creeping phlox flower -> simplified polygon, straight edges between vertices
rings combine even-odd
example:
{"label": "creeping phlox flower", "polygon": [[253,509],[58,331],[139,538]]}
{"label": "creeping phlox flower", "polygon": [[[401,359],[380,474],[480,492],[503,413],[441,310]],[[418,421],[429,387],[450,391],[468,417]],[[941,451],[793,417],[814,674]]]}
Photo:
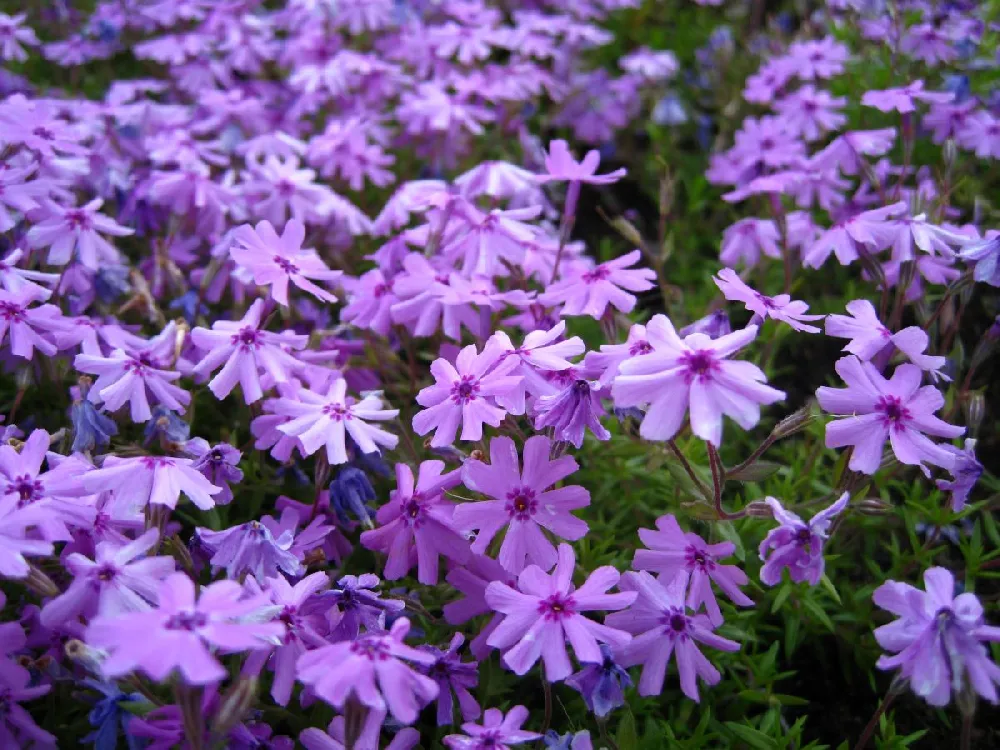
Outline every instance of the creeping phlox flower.
{"label": "creeping phlox flower", "polygon": [[848,506],[849,494],[844,492],[838,500],[812,517],[807,524],[799,516],[783,507],[777,499],[768,496],[765,500],[779,526],[771,530],[760,544],[759,555],[764,564],[760,573],[761,581],[771,587],[780,583],[783,569],[787,568],[793,582],[807,581],[812,586],[818,585],[823,575],[825,564],[823,553],[831,523]]}
{"label": "creeping phlox flower", "polygon": [[544,664],[546,679],[551,682],[564,680],[573,670],[565,647],[568,639],[580,663],[599,663],[603,660],[599,641],[619,648],[629,642],[630,636],[621,630],[594,622],[582,613],[597,610],[617,610],[627,606],[636,598],[633,592],[611,594],[605,593],[619,582],[619,572],[612,567],[606,566],[596,569],[578,589],[571,584],[576,555],[568,544],[559,544],[558,561],[552,573],[547,575],[538,565],[529,565],[518,576],[516,589],[497,580],[490,584],[486,592],[486,601],[493,610],[506,615],[488,639],[489,645],[503,651],[503,663],[518,675],[523,675],[541,658]]}
{"label": "creeping phlox flower", "polygon": [[134,671],[141,671],[158,681],[166,680],[175,669],[187,684],[204,685],[224,679],[228,673],[209,650],[210,646],[222,653],[234,653],[268,647],[269,640],[279,638],[286,632],[283,623],[262,621],[260,612],[270,605],[266,597],[245,597],[243,588],[235,581],[218,581],[206,587],[197,595],[193,581],[184,573],[174,573],[161,582],[157,595],[158,605],[155,609],[94,618],[86,630],[85,642],[91,646],[108,651],[108,657],[101,662],[101,670],[106,677],[120,677]]}
{"label": "creeping phlox flower", "polygon": [[528,718],[528,710],[519,704],[505,714],[500,710],[492,708],[485,712],[482,725],[469,722],[462,725],[462,729],[465,735],[447,735],[443,741],[445,746],[454,750],[506,750],[511,746],[524,744],[541,738],[540,734],[520,729]]}
{"label": "creeping phlox flower", "polygon": [[667,316],[655,315],[646,326],[647,339],[652,351],[626,360],[619,365],[619,373],[613,381],[612,394],[616,405],[623,407],[649,404],[640,427],[640,435],[651,440],[669,440],[678,433],[689,407],[691,427],[694,434],[716,446],[721,444],[723,415],[729,416],[745,429],[753,427],[760,418],[760,405],[773,403],[786,397],[783,392],[765,385],[766,376],[759,368],[748,362],[732,361],[727,358],[754,340],[758,329],[754,325],[713,340],[703,333],[692,333],[681,340]]}
{"label": "creeping phlox flower", "polygon": [[955,581],[951,571],[935,566],[923,572],[925,592],[905,583],[889,580],[874,591],[874,604],[900,618],[874,630],[876,641],[889,653],[880,657],[876,666],[886,670],[897,669],[913,690],[935,707],[947,705],[953,695],[958,696],[967,685],[986,700],[997,704],[998,696],[996,685],[1000,683],[1000,668],[991,659],[986,642],[1000,641],[1000,628],[985,624],[982,604],[974,593],[963,593],[955,596]]}
{"label": "creeping phlox flower", "polygon": [[812,333],[818,333],[820,329],[812,325],[808,325],[806,321],[822,320],[822,315],[806,315],[809,305],[799,300],[793,300],[786,294],[769,297],[758,292],[745,283],[734,270],[726,268],[720,271],[717,278],[713,279],[726,298],[743,302],[748,309],[761,319],[771,318],[785,323],[796,330]]}
{"label": "creeping phlox flower", "polygon": [[854,446],[848,468],[867,474],[875,474],[880,464],[885,443],[888,439],[895,456],[901,463],[920,466],[926,473],[925,462],[948,469],[955,464],[955,455],[944,446],[934,443],[925,434],[948,438],[958,437],[965,432],[964,428],[946,423],[933,414],[944,405],[944,398],[938,389],[930,385],[921,387],[921,369],[908,363],[898,367],[888,381],[869,363],[863,362],[854,355],[840,359],[836,364],[836,370],[848,387],[840,389],[821,386],[816,393],[820,405],[826,412],[844,417],[828,423],[826,431],[826,446],[832,448]]}

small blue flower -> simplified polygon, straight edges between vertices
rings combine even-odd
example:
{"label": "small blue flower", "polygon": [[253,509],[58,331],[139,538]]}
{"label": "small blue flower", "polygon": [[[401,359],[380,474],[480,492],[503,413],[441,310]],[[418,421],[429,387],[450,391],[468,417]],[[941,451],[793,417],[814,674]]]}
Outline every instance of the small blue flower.
{"label": "small blue flower", "polygon": [[92,451],[96,446],[107,447],[110,443],[110,438],[117,434],[117,427],[112,419],[99,411],[97,407],[84,396],[74,401],[70,408],[70,418],[72,423],[74,436],[71,451],[76,452]]}
{"label": "small blue flower", "polygon": [[372,523],[369,502],[375,499],[376,493],[364,471],[356,467],[348,466],[340,470],[338,475],[330,484],[329,491],[330,503],[340,521],[345,524],[350,523],[353,516],[370,527]]}
{"label": "small blue flower", "polygon": [[124,733],[129,750],[140,750],[142,743],[139,739],[130,735],[127,730],[132,715],[120,705],[127,702],[143,701],[143,697],[139,693],[127,694],[123,693],[113,684],[88,679],[83,682],[88,686],[100,692],[104,697],[97,702],[88,715],[89,723],[95,730],[83,738],[83,742],[92,742],[96,750],[115,750],[117,746],[119,731]]}
{"label": "small blue flower", "polygon": [[204,303],[200,301],[198,291],[193,289],[186,292],[179,297],[171,301],[168,307],[172,310],[179,310],[189,325],[194,325],[197,315],[209,315],[209,309]]}
{"label": "small blue flower", "polygon": [[603,718],[616,708],[624,705],[624,689],[633,685],[629,673],[615,662],[610,648],[605,644],[600,644],[603,660],[600,664],[590,664],[567,679],[566,683],[580,692],[590,710],[599,718]]}
{"label": "small blue flower", "polygon": [[103,302],[112,302],[118,298],[127,294],[132,290],[129,281],[129,269],[121,265],[101,266],[96,273],[94,279],[94,288],[99,299]]}
{"label": "small blue flower", "polygon": [[179,417],[176,413],[162,406],[157,406],[152,409],[152,418],[147,422],[144,432],[144,445],[148,445],[159,437],[174,443],[184,443],[189,439],[190,431],[190,425]]}

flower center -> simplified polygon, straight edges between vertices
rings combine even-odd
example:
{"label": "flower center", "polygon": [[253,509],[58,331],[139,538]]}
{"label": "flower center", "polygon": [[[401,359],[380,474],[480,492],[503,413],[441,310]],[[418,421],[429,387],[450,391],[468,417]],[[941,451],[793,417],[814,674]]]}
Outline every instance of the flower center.
{"label": "flower center", "polygon": [[65,219],[70,229],[82,229],[87,230],[91,228],[91,223],[89,218],[85,212],[79,209],[74,209],[69,211],[65,215]]}
{"label": "flower center", "polygon": [[44,126],[38,126],[33,129],[32,133],[39,138],[49,141],[55,140],[55,135],[53,131]]}
{"label": "flower center", "polygon": [[172,461],[168,458],[160,456],[145,456],[141,459],[144,466],[149,470],[154,470],[158,467],[167,466],[172,466]]}
{"label": "flower center", "polygon": [[909,410],[904,406],[899,398],[894,396],[882,396],[876,404],[876,411],[881,412],[884,416],[884,420],[889,426],[901,429],[905,426],[904,423],[909,420],[911,416]]}
{"label": "flower center", "polygon": [[281,180],[276,184],[277,191],[280,195],[286,198],[292,196],[295,192],[295,187],[289,180]]}
{"label": "flower center", "polygon": [[462,404],[467,404],[476,399],[480,389],[479,379],[471,375],[466,375],[459,381],[453,385],[451,393],[451,398],[455,403]]}
{"label": "flower center", "polygon": [[374,297],[379,298],[384,296],[392,291],[393,285],[391,281],[386,283],[380,283],[376,285],[373,291]]}
{"label": "flower center", "polygon": [[684,615],[680,613],[674,613],[669,616],[668,621],[669,628],[676,633],[683,633],[687,627],[688,618]]}
{"label": "flower center", "polygon": [[629,354],[632,356],[640,356],[645,355],[653,351],[653,349],[649,342],[643,339],[640,339],[629,346]]}
{"label": "flower center", "polygon": [[19,321],[23,320],[24,309],[19,305],[8,302],[0,302],[0,316],[9,321]]}
{"label": "flower center", "polygon": [[527,520],[537,511],[537,502],[535,499],[536,494],[534,490],[528,487],[520,487],[507,493],[507,502],[505,509],[511,517],[523,521]]}
{"label": "flower center", "polygon": [[697,567],[703,570],[710,570],[715,568],[715,562],[711,555],[702,550],[697,548],[690,544],[686,549],[686,562],[689,567]]}
{"label": "flower center", "polygon": [[570,596],[556,593],[539,602],[538,608],[538,612],[548,620],[558,620],[572,616],[575,612],[575,600]]}
{"label": "flower center", "polygon": [[692,352],[687,352],[681,358],[681,362],[687,371],[686,379],[689,384],[695,377],[703,382],[711,380],[711,372],[719,367],[711,350],[699,350]]}
{"label": "flower center", "polygon": [[250,327],[244,327],[236,334],[232,335],[232,343],[246,347],[252,347],[257,348],[260,344],[260,333],[257,329]]}
{"label": "flower center", "polygon": [[590,284],[607,279],[610,275],[610,270],[603,265],[599,265],[594,269],[583,274],[583,279],[586,283]]}
{"label": "flower center", "polygon": [[208,618],[205,614],[198,612],[183,612],[172,615],[164,625],[165,629],[172,630],[181,630],[191,632],[195,631],[206,626],[208,622]]}
{"label": "flower center", "polygon": [[490,730],[483,734],[479,735],[476,750],[488,750],[491,748],[497,748],[501,746],[503,737],[499,730]]}
{"label": "flower center", "polygon": [[390,656],[387,648],[381,639],[364,637],[357,640],[352,644],[351,649],[353,653],[366,658],[372,661],[386,661]]}
{"label": "flower center", "polygon": [[31,476],[27,475],[23,475],[16,478],[8,488],[8,492],[17,493],[19,497],[18,506],[23,507],[31,503],[36,501],[42,497],[42,484]]}
{"label": "flower center", "polygon": [[103,582],[110,582],[117,576],[118,570],[110,563],[106,563],[100,567],[97,573],[97,579]]}
{"label": "flower center", "polygon": [[273,262],[277,264],[287,275],[292,275],[297,274],[299,270],[297,266],[287,259],[279,255],[275,255],[273,258]]}
{"label": "flower center", "polygon": [[331,403],[324,406],[322,410],[322,413],[328,416],[332,420],[338,422],[352,419],[352,415],[347,407],[341,404],[335,403]]}
{"label": "flower center", "polygon": [[422,496],[418,493],[414,493],[414,495],[404,502],[402,508],[402,512],[403,516],[410,525],[415,527],[421,525],[426,512],[422,502]]}

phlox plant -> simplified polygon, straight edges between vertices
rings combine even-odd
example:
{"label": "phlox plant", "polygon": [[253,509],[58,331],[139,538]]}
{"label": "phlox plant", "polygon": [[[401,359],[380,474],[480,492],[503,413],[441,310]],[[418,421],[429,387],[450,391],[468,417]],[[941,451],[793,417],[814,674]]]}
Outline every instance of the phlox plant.
{"label": "phlox plant", "polygon": [[991,748],[1000,745],[1000,528],[997,523],[1000,296],[998,19],[992,3],[916,0],[741,3],[726,0],[250,0],[109,0],[28,4],[0,17],[0,748],[279,750],[790,748]]}

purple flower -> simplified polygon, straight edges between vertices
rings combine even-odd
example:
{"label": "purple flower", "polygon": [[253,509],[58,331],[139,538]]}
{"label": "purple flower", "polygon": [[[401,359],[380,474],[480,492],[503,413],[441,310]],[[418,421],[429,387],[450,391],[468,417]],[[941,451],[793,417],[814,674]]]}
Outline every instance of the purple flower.
{"label": "purple flower", "polygon": [[[445,604],[443,608],[444,617],[449,624],[456,625],[467,622],[474,617],[493,612],[485,597],[488,586],[494,581],[501,581],[512,587],[516,587],[516,579],[496,561],[484,555],[473,555],[464,566],[456,566],[446,575],[446,581],[457,591],[464,594],[464,598]],[[502,614],[497,613],[470,644],[470,652],[480,660],[485,659],[490,650],[487,641],[492,632],[503,618]]]}
{"label": "purple flower", "polygon": [[414,671],[403,660],[425,665],[433,663],[434,655],[405,645],[402,640],[411,627],[407,618],[400,618],[387,633],[363,635],[354,640],[327,645],[305,653],[297,661],[298,678],[313,690],[317,696],[340,709],[352,694],[364,705],[376,711],[388,710],[398,721],[408,725],[415,720],[421,707],[437,697],[439,688],[435,681]]}
{"label": "purple flower", "polygon": [[439,556],[443,555],[459,563],[464,563],[469,557],[468,543],[461,535],[454,520],[454,504],[445,500],[443,493],[461,483],[461,472],[457,470],[442,474],[446,464],[433,460],[420,463],[416,484],[411,469],[407,464],[396,464],[397,488],[390,493],[389,502],[382,506],[375,515],[380,528],[363,532],[359,541],[367,548],[388,554],[384,570],[385,577],[389,580],[401,579],[416,563],[418,580],[425,585],[435,585],[438,579]]}
{"label": "purple flower", "polygon": [[605,175],[597,175],[596,172],[600,162],[600,152],[596,150],[589,151],[581,162],[575,162],[566,140],[553,140],[549,145],[549,152],[544,156],[545,173],[537,176],[536,180],[541,183],[553,181],[569,181],[564,211],[565,216],[574,216],[581,184],[605,185],[615,183],[626,174],[626,170],[621,168]]}
{"label": "purple flower", "polygon": [[276,399],[272,404],[272,412],[291,418],[277,427],[279,432],[298,439],[305,455],[311,455],[325,445],[328,460],[332,466],[348,462],[346,440],[348,435],[363,453],[378,452],[380,446],[395,448],[399,437],[366,422],[391,420],[398,415],[398,410],[382,409],[382,398],[372,394],[365,395],[360,401],[346,395],[347,382],[338,376],[323,392],[302,388],[290,395]]}
{"label": "purple flower", "polygon": [[976,281],[986,283],[995,287],[1000,287],[1000,245],[1000,231],[987,231],[985,238],[967,245],[959,254],[964,261],[976,264],[973,274]]}
{"label": "purple flower", "polygon": [[836,223],[829,229],[822,232],[819,237],[803,249],[802,261],[805,266],[818,269],[825,263],[831,253],[835,254],[841,265],[849,265],[860,257],[859,247],[871,252],[889,246],[893,232],[890,220],[906,211],[908,206],[902,201],[887,206],[854,214]]}
{"label": "purple flower", "polygon": [[213,484],[222,489],[214,498],[217,505],[227,505],[234,499],[229,483],[240,483],[243,479],[243,473],[238,467],[242,454],[239,450],[224,442],[211,447],[203,438],[195,438],[184,443],[183,449],[186,454],[195,457],[191,467],[198,471]]}
{"label": "purple flower", "polygon": [[286,630],[281,623],[260,621],[260,612],[269,605],[266,597],[244,597],[244,589],[235,581],[219,581],[202,589],[200,596],[196,598],[195,585],[185,573],[174,573],[160,584],[157,609],[94,619],[87,629],[85,640],[89,645],[109,650],[109,656],[100,665],[105,677],[119,677],[137,670],[145,673],[154,680],[163,682],[176,668],[188,684],[203,685],[219,681],[228,675],[209,650],[209,645],[225,654],[268,647],[268,640],[280,638]]}
{"label": "purple flower", "polygon": [[599,385],[582,378],[577,378],[569,381],[562,390],[550,395],[538,396],[532,409],[536,431],[552,426],[554,438],[570,443],[579,449],[582,445],[586,429],[589,428],[594,437],[601,441],[610,440],[611,434],[601,423],[599,418],[604,415],[605,411],[601,403]]}
{"label": "purple flower", "polygon": [[386,615],[396,615],[405,608],[405,602],[394,599],[382,599],[375,589],[381,584],[378,576],[368,573],[360,576],[346,575],[339,579],[336,586],[320,597],[325,602],[332,602],[337,611],[328,613],[334,625],[331,637],[343,640],[356,639],[361,631],[362,625],[367,632],[377,632],[385,629]]}
{"label": "purple flower", "polygon": [[547,750],[593,750],[593,745],[589,731],[585,730],[560,736],[555,730],[549,730],[543,738],[546,744]]}
{"label": "purple flower", "polygon": [[642,292],[653,288],[656,272],[651,269],[628,269],[642,257],[640,250],[635,250],[585,271],[577,271],[548,286],[545,292],[538,297],[539,302],[547,306],[561,305],[560,315],[564,317],[588,315],[598,320],[604,315],[608,305],[624,313],[630,312],[636,304],[636,297],[629,292]]}
{"label": "purple flower", "polygon": [[255,284],[271,287],[271,297],[281,305],[288,306],[288,287],[290,283],[323,301],[331,303],[337,301],[334,295],[316,285],[313,280],[332,282],[341,276],[341,272],[330,270],[314,250],[301,248],[305,237],[305,228],[300,221],[291,218],[286,225],[280,238],[269,221],[261,221],[253,228],[249,224],[238,227],[233,234],[234,244],[229,251],[235,263],[251,275]]}
{"label": "purple flower", "polygon": [[836,369],[848,388],[838,389],[822,386],[816,393],[820,406],[827,412],[848,417],[830,422],[826,429],[826,446],[830,448],[855,446],[848,466],[852,471],[874,474],[880,465],[883,447],[888,438],[896,457],[901,463],[920,466],[926,472],[924,462],[950,469],[954,462],[954,455],[943,446],[933,443],[924,433],[947,438],[957,437],[966,432],[964,428],[945,423],[932,414],[944,405],[944,398],[935,386],[921,386],[921,369],[908,363],[897,367],[891,379],[887,380],[869,363],[863,362],[854,355],[837,360]]}
{"label": "purple flower", "polygon": [[49,247],[47,264],[63,266],[69,263],[75,255],[82,265],[95,271],[104,265],[121,262],[120,253],[101,235],[122,236],[132,235],[134,230],[119,225],[111,219],[98,212],[103,203],[102,199],[95,199],[80,207],[65,208],[51,202],[47,202],[48,217],[32,226],[25,237],[32,248]]}
{"label": "purple flower", "polygon": [[57,746],[56,737],[36,725],[30,714],[20,703],[32,700],[47,694],[51,689],[51,685],[28,687],[26,679],[10,686],[0,686],[0,745],[11,748],[33,748],[37,750],[55,749]]}
{"label": "purple flower", "polygon": [[875,629],[874,634],[879,644],[892,655],[882,655],[876,665],[882,670],[898,669],[916,693],[935,706],[946,706],[953,693],[959,694],[967,682],[983,698],[993,703],[999,701],[995,684],[1000,684],[1000,668],[991,659],[985,641],[1000,641],[1000,628],[985,624],[980,600],[972,592],[954,596],[955,584],[952,572],[940,567],[933,567],[924,572],[925,592],[904,583],[889,580],[874,591],[873,598],[875,604],[900,618],[895,621]]}
{"label": "purple flower", "polygon": [[619,582],[619,572],[609,565],[596,569],[578,590],[572,586],[572,576],[575,565],[575,554],[569,544],[559,544],[558,561],[552,574],[546,574],[540,567],[533,565],[524,569],[519,576],[516,590],[496,580],[487,587],[486,600],[491,608],[506,615],[487,641],[490,646],[504,651],[502,662],[518,675],[524,675],[541,658],[545,667],[545,677],[550,683],[565,679],[573,672],[565,644],[568,638],[579,661],[585,663],[601,663],[603,659],[598,641],[620,648],[629,642],[630,636],[621,630],[594,622],[582,614],[589,611],[623,609],[636,598],[633,592],[610,594],[605,593]]}
{"label": "purple flower", "polygon": [[883,112],[890,112],[895,111],[901,114],[913,113],[916,109],[915,102],[920,101],[927,103],[940,103],[950,101],[954,96],[948,92],[929,92],[923,90],[923,80],[916,80],[904,87],[881,90],[871,90],[864,93],[861,102],[864,106],[873,107]]}
{"label": "purple flower", "polygon": [[778,246],[780,238],[777,226],[773,220],[746,218],[738,221],[725,230],[720,250],[720,260],[727,265],[734,266],[741,261],[747,267],[755,267],[762,254],[773,259],[781,259],[781,252]]}
{"label": "purple flower", "polygon": [[212,496],[222,492],[220,488],[210,483],[203,475],[193,468],[191,459],[156,456],[145,456],[124,458],[109,455],[100,469],[87,472],[82,478],[83,486],[88,493],[113,492],[116,516],[149,505],[164,505],[170,508],[175,508],[181,494],[186,495],[199,509],[206,510],[216,505]]}
{"label": "purple flower", "polygon": [[589,506],[590,493],[582,486],[572,485],[549,490],[578,469],[578,463],[570,455],[550,460],[551,442],[546,436],[536,435],[526,441],[523,448],[524,470],[520,468],[516,446],[510,437],[495,437],[490,442],[490,465],[474,459],[467,461],[462,470],[463,481],[468,488],[494,498],[488,501],[462,504],[455,510],[454,523],[462,531],[478,530],[471,550],[477,554],[484,554],[493,538],[506,525],[507,530],[497,558],[505,569],[514,574],[520,573],[528,562],[548,571],[557,560],[556,550],[543,532],[543,527],[558,538],[574,541],[583,537],[589,530],[586,523],[572,515],[571,511]]}
{"label": "purple flower", "polygon": [[463,720],[470,721],[479,718],[481,711],[479,704],[468,690],[478,685],[478,665],[474,663],[462,663],[458,652],[464,643],[464,636],[460,633],[455,633],[447,649],[443,650],[428,646],[420,647],[437,657],[434,662],[426,666],[418,665],[418,669],[437,682],[439,689],[437,701],[437,726],[452,725],[454,718],[454,710],[452,694],[457,698]]}
{"label": "purple flower", "polygon": [[812,586],[818,585],[824,571],[823,547],[827,538],[830,524],[847,506],[850,494],[845,492],[837,501],[815,515],[807,524],[794,513],[784,508],[778,500],[772,497],[764,499],[780,526],[770,531],[759,546],[759,555],[764,564],[760,572],[761,581],[767,585],[774,586],[781,582],[782,570],[788,568],[791,579],[797,583],[806,581]]}
{"label": "purple flower", "polygon": [[494,708],[486,709],[481,726],[470,722],[462,725],[462,729],[465,735],[449,735],[444,738],[444,745],[452,750],[509,750],[509,746],[527,743],[541,738],[540,734],[520,729],[528,717],[528,710],[523,706],[518,705],[511,709],[505,716],[502,711]]}
{"label": "purple flower", "polygon": [[624,688],[631,687],[632,681],[627,671],[617,664],[609,645],[601,643],[600,647],[603,659],[600,664],[588,664],[580,671],[567,678],[566,683],[581,693],[589,710],[593,712],[598,719],[604,719],[611,711],[625,704]]}
{"label": "purple flower", "polygon": [[713,280],[728,300],[742,301],[747,309],[764,319],[769,318],[784,322],[795,330],[812,333],[818,333],[820,329],[805,322],[819,320],[825,316],[806,314],[809,304],[798,300],[793,300],[786,294],[769,297],[758,292],[745,283],[736,272],[728,268],[723,268]]}
{"label": "purple flower", "polygon": [[520,377],[509,374],[520,365],[520,359],[513,357],[507,357],[499,361],[496,347],[485,347],[482,353],[477,353],[475,345],[468,345],[460,351],[454,365],[441,357],[431,364],[431,372],[437,383],[421,390],[416,397],[417,403],[426,408],[413,416],[413,428],[419,436],[435,430],[431,443],[432,448],[453,444],[459,425],[463,426],[460,439],[472,441],[481,440],[483,423],[498,427],[506,412],[496,404],[495,398],[509,393],[520,383]]}
{"label": "purple flower", "polygon": [[88,398],[95,404],[104,404],[112,413],[129,402],[131,419],[135,422],[145,422],[152,417],[147,391],[153,395],[157,401],[169,409],[182,413],[192,398],[188,392],[172,384],[181,377],[178,371],[161,369],[155,364],[153,358],[145,353],[134,356],[121,349],[115,349],[109,357],[79,353],[74,360],[74,367],[81,372],[98,375],[98,378],[88,393]]}
{"label": "purple flower", "polygon": [[74,620],[80,615],[90,616],[94,612],[103,617],[112,617],[122,613],[144,611],[154,606],[161,581],[174,571],[174,559],[168,556],[146,557],[139,558],[157,544],[160,535],[156,529],[151,529],[122,548],[108,542],[98,543],[94,560],[78,553],[68,554],[63,564],[74,577],[66,591],[45,604],[41,611],[41,623],[50,629]]}
{"label": "purple flower", "polygon": [[643,664],[638,687],[641,696],[660,695],[670,656],[675,654],[682,692],[698,703],[697,677],[710,685],[718,683],[722,676],[697,647],[699,643],[719,650],[734,651],[739,650],[739,644],[715,634],[707,616],[687,614],[685,603],[688,575],[682,570],[665,587],[647,572],[628,572],[622,578],[622,588],[636,594],[635,602],[628,610],[610,615],[605,619],[608,624],[634,634],[633,640],[617,651],[622,665]]}
{"label": "purple flower", "polygon": [[352,521],[352,516],[370,529],[372,525],[369,503],[376,498],[376,492],[367,475],[363,470],[353,466],[346,466],[340,470],[336,478],[331,481],[329,488],[330,504],[341,524],[347,527]]}
{"label": "purple flower", "polygon": [[304,571],[300,561],[291,550],[295,534],[290,530],[284,530],[277,538],[266,524],[253,520],[221,531],[198,528],[196,532],[200,544],[212,554],[210,561],[214,569],[224,568],[230,578],[237,579],[244,574],[249,573],[259,580],[276,576],[279,570],[290,576],[298,576]]}
{"label": "purple flower", "polygon": [[976,439],[966,439],[963,450],[947,445],[943,446],[954,454],[955,459],[954,463],[949,470],[952,475],[952,480],[937,479],[936,484],[939,489],[951,492],[951,508],[953,512],[961,512],[966,506],[969,494],[978,481],[984,471],[984,467],[977,459],[975,453]]}
{"label": "purple flower", "polygon": [[729,416],[745,429],[751,429],[760,419],[760,405],[773,403],[784,398],[786,394],[764,384],[766,377],[759,368],[748,362],[727,360],[730,356],[755,340],[758,328],[754,325],[713,340],[704,334],[694,333],[680,339],[666,315],[655,315],[647,325],[647,333],[652,352],[627,360],[621,364],[611,392],[617,406],[633,406],[650,403],[640,428],[640,434],[648,440],[668,440],[677,435],[689,406],[691,426],[693,433],[716,446],[721,444],[723,415]]}
{"label": "purple flower", "polygon": [[[234,389],[237,383],[241,385],[245,402],[249,404],[261,399],[264,389],[269,388],[275,383],[287,382],[290,372],[299,366],[289,351],[304,348],[308,337],[290,332],[274,333],[260,329],[265,304],[264,300],[257,299],[240,321],[216,321],[210,329],[198,327],[191,332],[191,341],[205,353],[191,372],[200,378],[222,366],[221,370],[209,383],[209,388],[218,399],[223,399]],[[262,371],[266,379],[261,379]]]}
{"label": "purple flower", "polygon": [[738,588],[748,583],[748,577],[737,565],[720,565],[720,560],[734,554],[735,546],[731,541],[709,545],[699,536],[691,532],[683,532],[672,513],[656,519],[657,530],[639,528],[640,539],[649,549],[636,551],[633,560],[634,569],[657,572],[666,582],[683,571],[689,576],[690,583],[686,603],[693,612],[704,604],[710,620],[715,627],[723,623],[723,617],[710,583],[715,582],[734,604],[741,606],[753,606],[753,601]]}
{"label": "purple flower", "polygon": [[49,296],[46,290],[25,285],[16,292],[0,289],[0,345],[6,340],[11,354],[31,361],[35,349],[50,357],[56,353],[58,347],[43,334],[59,328],[62,322],[61,311],[55,305],[47,304],[35,307],[30,306]]}

